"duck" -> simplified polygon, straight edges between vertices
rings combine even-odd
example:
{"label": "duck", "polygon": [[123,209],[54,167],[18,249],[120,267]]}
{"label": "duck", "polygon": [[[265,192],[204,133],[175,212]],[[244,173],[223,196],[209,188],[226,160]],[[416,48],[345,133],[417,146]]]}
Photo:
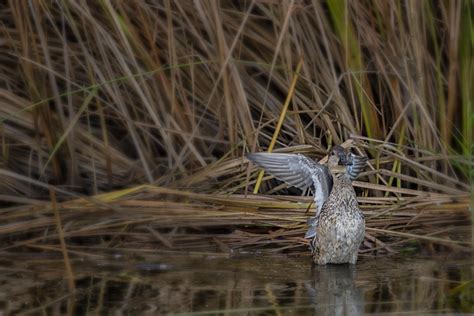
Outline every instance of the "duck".
{"label": "duck", "polygon": [[318,233],[312,238],[311,243],[313,262],[323,266],[328,263],[339,264],[345,263],[356,264],[358,257],[358,251],[364,239],[365,233],[365,218],[358,204],[356,193],[352,185],[352,180],[347,168],[340,164],[340,157],[332,151],[328,161],[328,168],[332,177],[333,185],[331,191],[320,212],[316,229]]}
{"label": "duck", "polygon": [[365,232],[365,219],[357,201],[357,197],[353,188],[352,183],[364,169],[367,163],[367,157],[356,155],[337,145],[330,150],[327,166],[319,163],[301,154],[271,153],[254,153],[246,155],[248,159],[278,179],[288,184],[304,191],[310,188],[314,193],[314,202],[316,206],[316,214],[307,220],[308,229],[304,237],[311,240],[309,242],[312,253],[313,262],[320,265],[331,263],[347,263],[356,264],[358,255],[358,250],[364,238]]}

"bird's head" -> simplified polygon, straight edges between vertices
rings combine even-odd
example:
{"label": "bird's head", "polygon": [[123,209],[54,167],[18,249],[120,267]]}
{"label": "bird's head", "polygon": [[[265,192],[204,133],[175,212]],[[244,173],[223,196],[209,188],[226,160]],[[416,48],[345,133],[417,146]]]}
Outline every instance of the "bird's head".
{"label": "bird's head", "polygon": [[346,171],[347,157],[347,153],[345,149],[343,147],[339,146],[334,146],[329,153],[328,166],[332,174],[333,173],[343,173]]}

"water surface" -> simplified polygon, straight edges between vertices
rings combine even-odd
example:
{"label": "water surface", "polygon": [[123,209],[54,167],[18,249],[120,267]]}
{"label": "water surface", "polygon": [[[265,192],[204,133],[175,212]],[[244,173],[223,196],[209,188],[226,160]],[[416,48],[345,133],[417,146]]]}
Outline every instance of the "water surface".
{"label": "water surface", "polygon": [[474,284],[472,280],[473,267],[470,258],[455,258],[448,256],[405,258],[386,257],[362,258],[356,266],[344,265],[312,266],[309,257],[290,257],[248,256],[232,258],[219,258],[207,256],[159,256],[145,259],[117,255],[107,259],[87,260],[72,260],[77,289],[73,295],[69,293],[64,277],[64,263],[57,257],[17,258],[13,265],[10,258],[0,260],[0,307],[4,314],[23,312],[35,314],[114,314],[243,315],[361,315],[365,313],[447,313],[474,313]]}

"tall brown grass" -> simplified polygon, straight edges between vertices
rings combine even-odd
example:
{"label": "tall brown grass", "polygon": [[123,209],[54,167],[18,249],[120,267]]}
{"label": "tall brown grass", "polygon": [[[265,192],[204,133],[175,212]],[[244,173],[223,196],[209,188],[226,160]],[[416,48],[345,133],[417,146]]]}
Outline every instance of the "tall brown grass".
{"label": "tall brown grass", "polygon": [[[377,249],[384,234],[411,239],[421,235],[432,242],[444,244],[448,241],[429,235],[444,232],[446,222],[456,231],[468,229],[467,215],[473,170],[473,22],[471,1],[222,1],[12,1],[0,3],[0,74],[0,198],[5,205],[0,233],[17,234],[32,247],[48,227],[55,227],[47,189],[52,185],[60,202],[65,237],[99,232],[117,234],[143,234],[166,245],[173,238],[191,248],[194,244],[173,229],[188,227],[191,235],[202,227],[217,226],[238,235],[229,245],[237,247],[245,234],[245,244],[257,243],[249,234],[264,234],[258,238],[276,240],[268,231],[275,232],[291,246],[305,244],[298,234],[303,230],[308,198],[301,198],[305,204],[283,204],[274,198],[242,198],[256,180],[242,157],[248,152],[267,150],[299,59],[304,61],[275,148],[322,157],[329,146],[351,139],[372,160],[364,182],[355,183],[361,190],[361,202],[369,217],[368,243]],[[283,188],[267,180],[262,192],[273,193]],[[213,231],[208,240],[224,250],[227,244],[215,238]],[[273,212],[284,205],[282,213]],[[257,229],[250,232],[242,227]]]}

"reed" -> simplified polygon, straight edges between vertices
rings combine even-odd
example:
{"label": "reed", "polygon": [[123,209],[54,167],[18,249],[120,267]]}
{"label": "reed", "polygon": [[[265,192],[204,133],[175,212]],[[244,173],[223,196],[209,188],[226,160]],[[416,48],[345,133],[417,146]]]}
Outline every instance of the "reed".
{"label": "reed", "polygon": [[[344,1],[296,1],[277,3],[256,1],[168,1],[152,3],[144,1],[80,1],[13,1],[0,3],[0,74],[0,193],[1,207],[0,242],[2,250],[60,251],[48,188],[54,187],[68,253],[94,255],[108,249],[228,253],[232,250],[264,250],[274,252],[307,252],[307,241],[302,238],[311,198],[264,175],[259,195],[252,195],[258,171],[249,166],[243,155],[252,151],[264,151],[273,146],[272,138],[279,129],[273,151],[300,152],[317,159],[323,158],[328,146],[352,139],[361,154],[370,156],[370,167],[355,185],[369,226],[363,252],[397,251],[414,240],[434,248],[469,250],[474,242],[468,211],[473,199],[472,68],[472,9],[469,1]],[[300,56],[304,59],[293,91],[292,82]]]}

